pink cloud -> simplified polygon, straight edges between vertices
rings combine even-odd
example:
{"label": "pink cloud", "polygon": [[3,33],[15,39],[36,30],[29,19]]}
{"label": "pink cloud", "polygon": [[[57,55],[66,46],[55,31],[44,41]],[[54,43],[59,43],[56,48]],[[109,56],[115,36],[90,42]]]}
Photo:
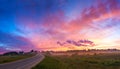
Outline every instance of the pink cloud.
{"label": "pink cloud", "polygon": [[[55,42],[58,41],[61,41],[59,42],[57,42],[57,44],[62,45],[63,45],[70,42],[65,42],[61,43],[62,40],[63,42],[64,41],[68,39],[77,40],[82,38],[85,39],[87,38],[91,40],[91,39],[95,41],[93,42],[96,42],[101,41],[99,40],[97,41],[97,38],[102,39],[108,35],[109,32],[109,34],[112,33],[107,30],[111,29],[114,30],[111,25],[110,29],[109,27],[102,29],[104,28],[96,29],[99,28],[99,24],[104,24],[103,22],[101,23],[101,21],[105,21],[110,18],[119,18],[120,14],[120,7],[116,0],[111,0],[108,2],[100,2],[102,1],[96,2],[98,3],[89,7],[84,8],[82,12],[74,19],[68,22],[67,20],[67,16],[65,16],[65,14],[63,10],[60,10],[54,13],[50,13],[48,12],[43,18],[41,22],[43,23],[36,23],[36,21],[32,20],[20,20],[25,23],[21,24],[26,27],[28,27],[28,29],[34,31],[40,29],[44,32],[40,33],[42,31],[39,31],[28,35],[33,36],[29,38],[34,45],[39,48],[50,48],[50,49],[55,47],[55,49],[57,45],[56,44]],[[76,46],[87,46],[85,45],[84,44],[93,45],[94,45],[94,43],[90,41],[86,41],[86,40],[82,42],[85,43],[82,45],[81,43],[73,41],[73,43],[72,44]],[[21,30],[25,31],[24,29]],[[92,35],[91,33],[92,31]]]}

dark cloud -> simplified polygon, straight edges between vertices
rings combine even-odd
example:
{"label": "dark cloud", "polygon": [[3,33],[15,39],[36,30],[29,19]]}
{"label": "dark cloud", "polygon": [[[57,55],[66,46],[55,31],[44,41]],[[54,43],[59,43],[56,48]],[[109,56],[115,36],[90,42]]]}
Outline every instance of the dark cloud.
{"label": "dark cloud", "polygon": [[58,45],[62,46],[66,43],[62,43],[58,41],[57,44],[60,44]]}
{"label": "dark cloud", "polygon": [[93,42],[89,40],[82,40],[76,41],[72,40],[68,40],[62,43],[58,41],[57,44],[61,45],[59,46],[64,46],[65,44],[69,44],[77,46],[94,46],[95,45],[94,42]]}

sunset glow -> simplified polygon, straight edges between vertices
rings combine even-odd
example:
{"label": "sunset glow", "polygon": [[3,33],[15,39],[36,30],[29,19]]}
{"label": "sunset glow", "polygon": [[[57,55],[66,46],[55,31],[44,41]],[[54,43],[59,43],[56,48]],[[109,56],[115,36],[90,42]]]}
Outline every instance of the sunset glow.
{"label": "sunset glow", "polygon": [[33,49],[42,51],[43,50],[48,50],[61,51],[72,50],[93,49],[112,49],[117,48],[115,49],[120,49],[120,0],[15,0],[13,1],[3,0],[1,1],[0,2],[0,52],[13,51],[22,51],[20,50],[27,51]]}

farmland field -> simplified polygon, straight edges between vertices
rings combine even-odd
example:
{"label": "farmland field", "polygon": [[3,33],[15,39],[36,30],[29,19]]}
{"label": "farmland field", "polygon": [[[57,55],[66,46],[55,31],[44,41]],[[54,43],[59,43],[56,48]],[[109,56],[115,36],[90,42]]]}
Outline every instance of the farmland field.
{"label": "farmland field", "polygon": [[78,55],[74,54],[71,56],[63,55],[57,56],[47,55],[45,59],[35,67],[32,69],[120,69],[120,54],[115,54],[115,53],[113,54],[102,54],[86,55]]}

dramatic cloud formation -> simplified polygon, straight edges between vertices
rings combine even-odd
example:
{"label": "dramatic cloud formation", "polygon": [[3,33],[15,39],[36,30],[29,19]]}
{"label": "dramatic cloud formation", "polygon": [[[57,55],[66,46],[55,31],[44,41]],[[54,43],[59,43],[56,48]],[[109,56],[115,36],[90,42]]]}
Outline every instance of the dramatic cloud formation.
{"label": "dramatic cloud formation", "polygon": [[[120,49],[119,45],[120,45],[118,41],[119,41],[120,37],[119,35],[120,33],[120,29],[119,31],[120,25],[120,0],[102,0],[98,1],[94,0],[84,0],[86,1],[80,0],[49,0],[51,1],[45,0],[21,0],[11,1],[5,0],[0,2],[0,50],[5,51],[12,50],[28,50],[32,49],[43,50],[54,50],[58,51],[59,50],[80,49],[85,49],[82,47],[95,48],[99,49],[106,48],[116,48]],[[87,40],[81,40],[83,39],[89,39]],[[67,40],[70,39],[72,40]]]}
{"label": "dramatic cloud formation", "polygon": [[71,40],[67,40],[67,41],[62,43],[58,41],[57,44],[61,45],[59,46],[64,46],[66,44],[71,44],[75,46],[94,46],[95,45],[92,41],[86,40],[80,40],[76,42],[77,41]]}

